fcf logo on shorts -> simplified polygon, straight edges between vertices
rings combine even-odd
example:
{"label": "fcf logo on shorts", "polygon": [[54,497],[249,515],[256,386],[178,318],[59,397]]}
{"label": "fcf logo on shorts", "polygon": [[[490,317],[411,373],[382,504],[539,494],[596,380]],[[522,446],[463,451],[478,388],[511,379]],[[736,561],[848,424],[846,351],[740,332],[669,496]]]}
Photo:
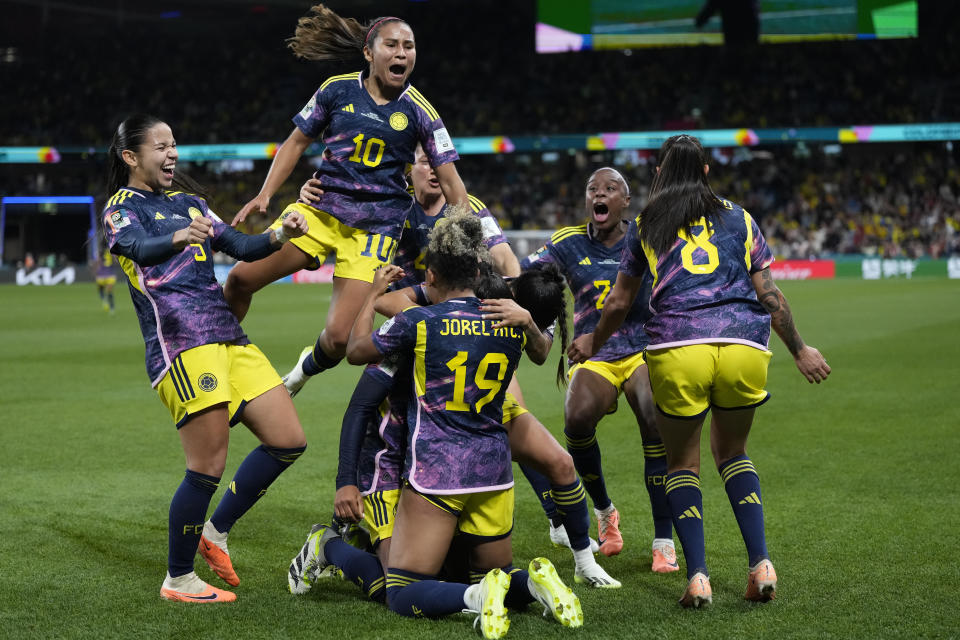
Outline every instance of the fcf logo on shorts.
{"label": "fcf logo on shorts", "polygon": [[201,390],[206,392],[210,392],[216,389],[218,382],[216,377],[211,373],[202,373],[198,379],[198,384]]}

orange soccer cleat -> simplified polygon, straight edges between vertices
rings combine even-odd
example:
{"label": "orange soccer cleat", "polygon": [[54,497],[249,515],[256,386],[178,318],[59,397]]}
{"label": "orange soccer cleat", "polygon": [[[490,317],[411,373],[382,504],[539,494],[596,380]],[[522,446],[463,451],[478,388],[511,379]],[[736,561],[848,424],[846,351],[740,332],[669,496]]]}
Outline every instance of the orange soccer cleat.
{"label": "orange soccer cleat", "polygon": [[598,524],[598,541],[600,545],[599,550],[604,555],[609,557],[619,554],[623,548],[623,539],[619,529],[619,512],[611,505],[603,511],[595,510]]}
{"label": "orange soccer cleat", "polygon": [[678,604],[686,608],[701,608],[712,603],[712,589],[710,585],[709,579],[705,574],[698,572],[690,579],[683,595]]}
{"label": "orange soccer cleat", "polygon": [[168,573],[160,591],[161,598],[172,601],[199,603],[218,603],[235,601],[237,597],[234,593],[216,588],[201,580],[194,572],[186,575],[171,578]]}
{"label": "orange soccer cleat", "polygon": [[764,559],[751,568],[748,578],[748,583],[744,599],[757,602],[767,602],[775,598],[775,594],[777,581],[777,576],[772,564],[769,559]]}
{"label": "orange soccer cleat", "polygon": [[222,579],[230,585],[235,586],[239,585],[240,580],[233,568],[231,560],[227,551],[219,546],[204,535],[202,535],[199,543],[198,550],[211,569]]}

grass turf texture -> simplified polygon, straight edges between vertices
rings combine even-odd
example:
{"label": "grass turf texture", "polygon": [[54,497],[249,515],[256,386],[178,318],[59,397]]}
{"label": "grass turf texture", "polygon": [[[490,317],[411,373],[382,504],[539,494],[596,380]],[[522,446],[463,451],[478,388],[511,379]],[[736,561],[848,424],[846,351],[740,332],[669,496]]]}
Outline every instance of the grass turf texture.
{"label": "grass turf texture", "polygon": [[[769,548],[780,578],[777,601],[759,606],[743,602],[747,558],[705,439],[703,481],[707,548],[715,605],[705,611],[684,611],[675,604],[685,584],[682,575],[659,576],[649,571],[652,526],[643,482],[640,440],[626,406],[602,422],[599,435],[610,494],[621,512],[625,551],[600,563],[625,586],[619,591],[575,590],[583,602],[584,628],[574,632],[541,619],[536,608],[513,614],[509,638],[547,638],[569,636],[651,638],[790,637],[948,637],[957,635],[956,588],[960,572],[955,556],[960,410],[958,403],[960,284],[939,278],[873,282],[849,280],[782,283],[805,338],[824,352],[835,371],[823,386],[807,385],[776,338],[768,386],[774,397],[758,411],[749,450],[762,479]],[[331,515],[340,419],[360,370],[345,364],[312,380],[295,400],[311,444],[305,455],[232,530],[230,546],[241,581],[236,604],[206,607],[164,602],[158,595],[165,568],[167,508],[185,464],[171,419],[145,378],[142,343],[128,295],[118,286],[116,317],[104,315],[92,284],[63,287],[2,287],[0,310],[0,424],[4,453],[0,473],[0,637],[79,637],[316,638],[332,633],[352,639],[474,637],[466,615],[433,622],[403,619],[363,599],[353,584],[329,580],[300,598],[286,592],[285,570],[312,524]],[[276,285],[258,294],[244,328],[283,374],[322,326],[329,287]],[[547,555],[572,586],[572,556],[549,546],[546,521],[533,494],[518,471],[515,563],[524,567],[534,556]],[[537,368],[526,362],[519,373],[529,407],[557,435],[562,429],[562,396],[552,383],[553,366]],[[233,431],[227,470],[211,509],[255,440],[242,426]],[[197,573],[217,586],[224,586],[197,557]]]}

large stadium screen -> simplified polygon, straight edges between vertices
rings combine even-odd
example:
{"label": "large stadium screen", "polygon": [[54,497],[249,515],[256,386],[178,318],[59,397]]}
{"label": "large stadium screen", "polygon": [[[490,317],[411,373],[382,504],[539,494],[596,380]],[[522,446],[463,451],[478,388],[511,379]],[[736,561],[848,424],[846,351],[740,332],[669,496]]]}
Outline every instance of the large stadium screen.
{"label": "large stadium screen", "polygon": [[622,49],[640,47],[718,45],[724,43],[724,32],[743,31],[745,26],[736,22],[750,22],[759,42],[765,43],[834,39],[867,39],[916,37],[918,32],[917,1],[894,0],[571,0],[560,2],[553,0],[538,0],[536,43],[538,52],[544,53],[596,49]]}

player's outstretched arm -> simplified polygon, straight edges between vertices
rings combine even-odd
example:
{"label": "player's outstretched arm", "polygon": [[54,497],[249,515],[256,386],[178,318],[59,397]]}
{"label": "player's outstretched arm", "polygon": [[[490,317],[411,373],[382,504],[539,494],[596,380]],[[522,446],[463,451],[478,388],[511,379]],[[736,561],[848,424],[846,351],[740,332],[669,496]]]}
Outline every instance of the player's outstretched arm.
{"label": "player's outstretched arm", "polygon": [[372,340],[374,314],[374,308],[377,298],[385,292],[391,283],[403,277],[405,272],[397,265],[384,265],[375,274],[373,283],[354,324],[349,337],[346,356],[350,364],[366,364],[380,359],[381,355]]}
{"label": "player's outstretched arm", "polygon": [[771,326],[794,357],[796,366],[810,383],[819,383],[827,378],[831,369],[819,351],[814,347],[805,344],[795,326],[791,311],[787,301],[773,279],[770,269],[766,268],[751,275],[759,302],[771,316]]}
{"label": "player's outstretched arm", "polygon": [[441,190],[447,203],[452,206],[461,205],[469,208],[468,195],[464,185],[454,163],[452,162],[435,167],[434,171],[440,184]]}
{"label": "player's outstretched arm", "polygon": [[245,219],[254,210],[265,213],[271,197],[287,179],[305,150],[314,141],[298,128],[295,128],[279,148],[272,162],[264,183],[258,195],[242,207],[240,211],[235,215],[231,225],[235,227]]}

